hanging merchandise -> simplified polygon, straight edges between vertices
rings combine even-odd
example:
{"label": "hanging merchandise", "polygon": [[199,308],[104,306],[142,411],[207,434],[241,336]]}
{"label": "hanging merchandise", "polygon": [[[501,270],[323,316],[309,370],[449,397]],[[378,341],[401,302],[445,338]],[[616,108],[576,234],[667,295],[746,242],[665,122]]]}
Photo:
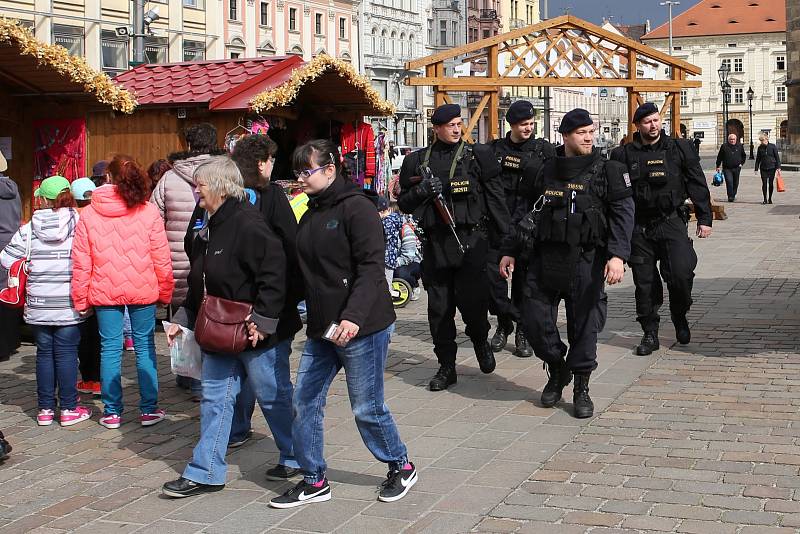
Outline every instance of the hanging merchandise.
{"label": "hanging merchandise", "polygon": [[38,188],[42,180],[50,176],[57,175],[63,176],[70,181],[74,180],[84,175],[86,151],[86,128],[84,119],[44,119],[33,121],[34,148],[33,191]]}
{"label": "hanging merchandise", "polygon": [[269,123],[266,119],[261,118],[254,120],[250,126],[250,133],[254,135],[267,135],[269,131],[270,127]]}
{"label": "hanging merchandise", "polygon": [[374,182],[374,188],[380,195],[385,196],[387,192],[387,180],[386,173],[387,161],[385,157],[386,139],[386,135],[385,130],[382,129],[378,136],[375,138],[374,147],[376,155],[376,172]]}
{"label": "hanging merchandise", "polygon": [[348,169],[354,182],[362,186],[366,183],[370,184],[375,175],[375,162],[374,133],[371,125],[363,122],[354,121],[343,125],[341,133],[341,146],[344,162]]}

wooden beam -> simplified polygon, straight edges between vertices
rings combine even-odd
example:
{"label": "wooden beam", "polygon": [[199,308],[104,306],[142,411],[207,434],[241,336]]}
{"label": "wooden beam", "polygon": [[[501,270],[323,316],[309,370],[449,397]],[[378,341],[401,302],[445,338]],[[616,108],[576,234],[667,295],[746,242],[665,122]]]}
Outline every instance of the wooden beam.
{"label": "wooden beam", "polygon": [[628,88],[628,134],[626,137],[629,143],[632,139],[632,136],[636,129],[633,123],[633,118],[636,110],[638,106],[638,102],[639,96],[632,88]]}
{"label": "wooden beam", "polygon": [[419,77],[407,78],[406,83],[412,86],[440,86],[443,90],[454,91],[472,91],[495,90],[499,87],[535,87],[539,86],[560,87],[631,87],[643,92],[673,92],[680,89],[701,87],[702,82],[698,80],[686,80],[674,81],[664,80],[573,78],[512,78],[469,76],[471,77],[441,78]]}
{"label": "wooden beam", "polygon": [[463,132],[463,136],[466,141],[472,143],[476,141],[471,136],[472,131],[478,122],[486,106],[490,99],[491,93],[485,93],[475,110],[471,113],[470,119]]}
{"label": "wooden beam", "polygon": [[658,61],[668,66],[680,67],[690,74],[697,75],[702,74],[702,69],[685,61],[673,57],[651,47],[617,34],[608,31],[600,27],[570,15],[565,15],[522,28],[480,40],[432,55],[406,62],[406,70],[415,70],[431,64],[476,52],[491,45],[499,44],[504,41],[522,37],[549,29],[557,29],[562,26],[568,29],[581,29],[612,43],[621,45],[642,55]]}
{"label": "wooden beam", "polygon": [[663,118],[668,110],[668,109],[671,110],[671,106],[673,99],[673,97],[674,93],[669,93],[660,111],[660,114]]}
{"label": "wooden beam", "polygon": [[492,92],[490,95],[488,116],[489,114],[489,140],[499,139],[499,92]]}

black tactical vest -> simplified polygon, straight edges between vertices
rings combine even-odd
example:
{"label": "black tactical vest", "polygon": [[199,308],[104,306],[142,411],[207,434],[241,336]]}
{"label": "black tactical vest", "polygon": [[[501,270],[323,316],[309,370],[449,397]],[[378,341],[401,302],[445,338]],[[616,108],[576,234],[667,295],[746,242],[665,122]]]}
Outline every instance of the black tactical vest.
{"label": "black tactical vest", "polygon": [[671,214],[675,209],[684,204],[687,194],[686,188],[681,172],[680,162],[674,151],[669,150],[671,141],[663,142],[664,151],[645,151],[635,150],[631,144],[626,149],[626,160],[632,182],[637,209],[649,212],[658,212],[665,215]]}
{"label": "black tactical vest", "polygon": [[[475,226],[483,222],[486,210],[484,201],[483,188],[479,178],[480,168],[470,145],[462,141],[462,145],[456,152],[454,161],[450,167],[449,176],[437,176],[442,182],[445,201],[450,205],[453,217],[457,226]],[[422,166],[428,166],[430,158],[431,146],[424,151]],[[429,210],[434,217],[432,221],[422,220],[424,227],[431,223],[441,222],[431,206]]]}
{"label": "black tactical vest", "polygon": [[545,172],[542,183],[545,202],[541,212],[535,238],[538,242],[563,243],[571,246],[589,249],[605,245],[607,221],[605,214],[605,162],[601,157],[589,169],[578,178],[565,180],[552,173]]}
{"label": "black tactical vest", "polygon": [[510,213],[514,213],[520,183],[526,176],[533,181],[545,158],[543,148],[545,143],[536,139],[529,150],[520,150],[509,146],[505,138],[495,142],[492,147],[501,167],[501,177],[506,197],[506,203]]}

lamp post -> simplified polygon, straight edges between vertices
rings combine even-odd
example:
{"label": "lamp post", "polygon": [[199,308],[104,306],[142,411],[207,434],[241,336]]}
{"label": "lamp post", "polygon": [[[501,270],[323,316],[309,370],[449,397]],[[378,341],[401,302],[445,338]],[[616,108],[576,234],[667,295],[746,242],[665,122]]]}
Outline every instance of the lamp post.
{"label": "lamp post", "polygon": [[730,66],[724,61],[718,70],[723,99],[722,103],[723,121],[723,138],[727,137],[727,111],[728,93],[730,90],[730,86],[727,81],[730,70]]}
{"label": "lamp post", "polygon": [[669,55],[672,55],[673,49],[673,20],[672,9],[673,5],[680,5],[680,1],[667,0],[663,2],[660,2],[660,6],[667,6],[669,13],[668,17],[669,19]]}
{"label": "lamp post", "polygon": [[754,92],[751,86],[747,92],[747,97],[749,109],[749,116],[750,144],[749,142],[750,154],[749,159],[753,160],[754,158],[753,128],[753,116],[752,105],[754,96]]}

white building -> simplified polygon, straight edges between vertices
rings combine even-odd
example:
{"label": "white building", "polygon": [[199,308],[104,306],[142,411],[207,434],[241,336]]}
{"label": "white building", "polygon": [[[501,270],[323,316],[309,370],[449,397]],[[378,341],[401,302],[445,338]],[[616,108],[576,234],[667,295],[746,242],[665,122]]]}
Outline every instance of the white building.
{"label": "white building", "polygon": [[[697,135],[703,139],[702,149],[715,151],[724,140],[722,91],[718,71],[724,63],[730,70],[728,81],[731,87],[727,130],[742,136],[746,147],[750,141],[750,118],[747,91],[752,88],[754,95],[752,102],[752,130],[755,144],[760,130],[770,131],[772,141],[785,137],[787,114],[787,89],[784,84],[787,75],[786,32],[786,0],[702,0],[673,19],[673,56],[702,68],[702,88],[684,90],[681,96],[681,122],[686,127],[688,136]],[[642,37],[643,43],[668,53],[668,25],[664,24]],[[665,80],[669,74],[660,71],[659,76]]]}

